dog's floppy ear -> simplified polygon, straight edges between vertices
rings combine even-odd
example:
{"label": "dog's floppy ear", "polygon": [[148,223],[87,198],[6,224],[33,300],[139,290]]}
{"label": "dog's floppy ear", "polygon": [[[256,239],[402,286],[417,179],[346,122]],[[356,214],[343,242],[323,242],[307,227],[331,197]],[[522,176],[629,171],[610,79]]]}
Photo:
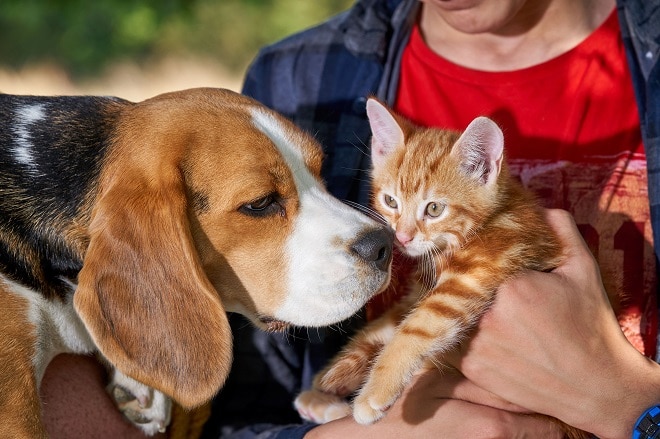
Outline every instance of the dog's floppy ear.
{"label": "dog's floppy ear", "polygon": [[182,174],[178,169],[169,169],[148,177],[137,171],[123,171],[109,178],[92,212],[90,228],[90,241],[74,297],[75,308],[103,355],[124,373],[171,396],[184,407],[191,408],[208,401],[223,384],[231,364],[231,335],[227,317],[216,292],[201,267],[198,254],[193,243],[187,215],[187,204]]}

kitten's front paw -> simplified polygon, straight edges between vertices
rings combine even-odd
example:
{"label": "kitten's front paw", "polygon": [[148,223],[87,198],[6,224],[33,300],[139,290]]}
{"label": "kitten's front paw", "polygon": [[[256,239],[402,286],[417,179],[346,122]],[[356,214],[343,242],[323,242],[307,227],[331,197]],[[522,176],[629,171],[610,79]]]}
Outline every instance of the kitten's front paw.
{"label": "kitten's front paw", "polygon": [[118,408],[126,418],[150,436],[165,431],[170,422],[172,404],[170,398],[158,391],[134,380],[115,369],[112,379],[107,389]]}
{"label": "kitten's front paw", "polygon": [[361,387],[368,372],[368,366],[371,362],[371,358],[359,355],[362,352],[352,352],[351,356],[345,356],[339,359],[328,368],[320,373],[316,378],[314,382],[314,387],[325,393],[332,394],[342,397],[347,397]]}
{"label": "kitten's front paw", "polygon": [[381,375],[377,379],[372,376],[363,387],[359,394],[355,398],[353,402],[353,414],[354,418],[359,424],[366,425],[372,424],[382,418],[386,412],[397,399],[402,391],[401,386],[391,383],[397,383],[397,381],[392,379],[383,380]]}
{"label": "kitten's front paw", "polygon": [[362,394],[357,396],[353,403],[353,417],[358,424],[365,425],[369,425],[374,423],[383,417],[388,407],[386,406],[382,407],[372,405],[368,399],[362,396]]}
{"label": "kitten's front paw", "polygon": [[349,415],[351,411],[349,405],[346,401],[335,395],[322,392],[316,389],[312,389],[301,393],[294,401],[294,406],[302,418],[306,420],[321,424],[329,422]]}

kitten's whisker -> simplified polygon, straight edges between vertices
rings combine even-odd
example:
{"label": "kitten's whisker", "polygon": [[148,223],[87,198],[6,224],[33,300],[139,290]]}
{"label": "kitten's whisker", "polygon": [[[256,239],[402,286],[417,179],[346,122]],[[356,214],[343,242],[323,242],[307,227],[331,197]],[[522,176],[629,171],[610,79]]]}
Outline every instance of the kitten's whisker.
{"label": "kitten's whisker", "polygon": [[459,250],[463,248],[470,242],[475,238],[482,240],[479,228],[475,227],[468,229],[465,233],[463,237],[463,242],[460,247]]}
{"label": "kitten's whisker", "polygon": [[[365,171],[366,173],[366,170],[362,168],[358,168],[342,167],[341,169],[353,171]],[[360,181],[371,181],[368,179],[363,179]]]}
{"label": "kitten's whisker", "polygon": [[438,266],[437,261],[439,261],[442,265],[441,269],[443,269],[445,262],[444,255],[435,244],[433,248],[434,252],[434,256],[432,256],[432,274],[431,285],[435,286],[440,273],[438,273]]}
{"label": "kitten's whisker", "polygon": [[441,363],[436,356],[429,356],[428,359],[437,369],[441,371],[447,368],[446,367],[446,366]]}
{"label": "kitten's whisker", "polygon": [[[438,258],[441,262],[442,269],[444,269],[448,266],[448,262],[451,258],[456,248],[457,244],[447,241],[445,250],[441,251],[438,248]],[[460,250],[460,244],[458,244],[459,248]]]}
{"label": "kitten's whisker", "polygon": [[427,256],[428,260],[427,281],[427,285],[432,285],[436,277],[436,273],[435,260],[436,250],[435,246],[432,247],[430,252]]}
{"label": "kitten's whisker", "polygon": [[426,252],[422,256],[421,276],[422,292],[422,297],[428,295],[433,288],[435,284],[436,278],[436,268],[435,259],[434,255],[437,249],[434,245]]}
{"label": "kitten's whisker", "polygon": [[429,257],[428,253],[424,253],[421,257],[420,268],[421,274],[420,279],[421,283],[424,288],[427,283],[427,279],[430,271],[428,267]]}

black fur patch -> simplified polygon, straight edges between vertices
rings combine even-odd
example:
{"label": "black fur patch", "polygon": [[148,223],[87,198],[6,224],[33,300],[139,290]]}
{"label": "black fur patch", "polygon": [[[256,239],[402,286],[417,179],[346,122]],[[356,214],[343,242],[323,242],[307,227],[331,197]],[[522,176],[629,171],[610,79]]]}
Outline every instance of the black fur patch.
{"label": "black fur patch", "polygon": [[0,95],[0,269],[16,280],[32,288],[41,289],[49,296],[64,296],[68,290],[61,278],[75,279],[82,265],[82,261],[61,237],[64,226],[80,215],[80,210],[86,197],[93,193],[108,149],[119,110],[127,103],[118,99],[93,97],[41,97]]}

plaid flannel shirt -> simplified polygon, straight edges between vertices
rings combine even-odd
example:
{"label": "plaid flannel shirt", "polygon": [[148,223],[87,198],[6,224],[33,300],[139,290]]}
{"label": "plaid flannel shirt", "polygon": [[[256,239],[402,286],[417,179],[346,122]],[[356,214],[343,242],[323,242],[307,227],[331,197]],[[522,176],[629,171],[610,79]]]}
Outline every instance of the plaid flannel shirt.
{"label": "plaid flannel shirt", "polygon": [[[419,0],[358,0],[352,8],[315,27],[299,33],[261,50],[247,73],[243,92],[285,115],[320,140],[326,156],[322,173],[330,191],[338,198],[368,204],[369,192],[368,181],[370,132],[365,110],[366,97],[373,94],[392,104],[397,88],[399,60],[415,20]],[[312,426],[300,422],[292,407],[293,398],[301,389],[309,386],[312,377],[334,354],[347,336],[335,330],[317,330],[283,336],[256,332],[241,316],[231,316],[235,335],[235,362],[229,380],[214,404],[214,415],[204,433],[204,438],[217,438],[220,432],[232,439],[302,438]],[[660,243],[660,71],[657,60],[660,55],[660,8],[654,0],[618,0],[618,12],[637,99],[648,166],[649,194],[655,243]],[[348,334],[354,320],[343,325]],[[660,245],[656,245],[656,261]]]}

